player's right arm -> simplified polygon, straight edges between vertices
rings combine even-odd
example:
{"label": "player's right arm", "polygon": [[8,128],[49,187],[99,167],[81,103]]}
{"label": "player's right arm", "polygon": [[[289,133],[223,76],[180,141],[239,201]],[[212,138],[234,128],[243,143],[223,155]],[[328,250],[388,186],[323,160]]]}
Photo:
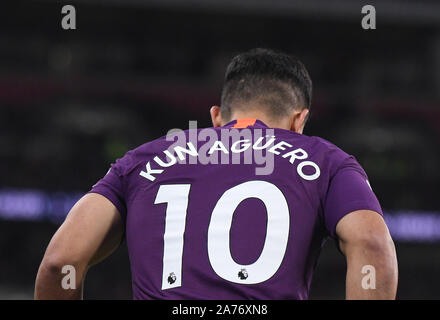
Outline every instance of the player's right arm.
{"label": "player's right arm", "polygon": [[[69,213],[65,221],[55,234],[49,244],[37,274],[35,289],[35,299],[82,299],[82,283],[89,267],[101,261],[115,250],[120,244],[123,234],[123,223],[117,208],[104,196],[94,193],[89,193],[79,200]],[[70,280],[75,279],[75,288],[63,286],[63,280],[65,276],[70,276]],[[63,266],[73,266],[74,277],[72,277],[72,269],[67,269],[63,274]]]}
{"label": "player's right arm", "polygon": [[395,299],[397,290],[398,272],[396,253],[393,241],[386,225],[382,217],[375,212],[364,210],[358,210],[347,215],[342,218],[337,225],[336,231],[339,241],[339,246],[347,261],[346,286],[346,299],[357,299],[355,300],[372,299],[376,300],[383,299]]}
{"label": "player's right arm", "polygon": [[347,264],[346,285],[346,299],[395,299],[397,290],[398,272],[396,254],[393,241],[382,215],[382,209],[369,183],[365,172],[353,157],[345,157],[331,175],[324,203],[324,215],[326,226],[331,236],[338,241],[340,250],[345,255]]}

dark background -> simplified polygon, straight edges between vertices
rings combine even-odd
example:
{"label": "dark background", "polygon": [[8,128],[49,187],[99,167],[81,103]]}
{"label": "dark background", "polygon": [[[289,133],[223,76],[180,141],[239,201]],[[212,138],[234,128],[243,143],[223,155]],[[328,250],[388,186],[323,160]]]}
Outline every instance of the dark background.
{"label": "dark background", "polygon": [[[198,127],[210,126],[209,107],[219,103],[223,74],[228,61],[237,53],[256,47],[269,47],[283,50],[299,57],[309,69],[314,85],[312,114],[304,134],[321,136],[355,156],[365,169],[384,210],[392,216],[410,212],[415,216],[427,213],[440,218],[438,199],[440,188],[440,9],[438,1],[265,1],[176,0],[150,1],[2,1],[0,7],[0,203],[0,299],[32,299],[35,276],[46,246],[61,220],[48,217],[28,219],[18,218],[5,208],[5,191],[79,194],[84,193],[107,172],[110,163],[130,149],[165,134],[172,128],[188,129],[188,120],[198,120]],[[399,234],[395,235],[400,271],[398,299],[440,299],[440,227],[437,235],[421,239],[413,234],[406,238]],[[131,287],[127,249],[123,246],[106,261],[90,270],[85,283],[85,299],[131,299]],[[310,294],[313,299],[344,299],[345,261],[330,240],[324,248]],[[367,4],[375,5],[377,13],[377,30],[364,30],[361,26],[361,7]],[[77,30],[61,29],[61,7],[67,4],[76,6]],[[60,216],[66,214],[66,208],[54,211]],[[417,232],[423,234],[423,225]]]}

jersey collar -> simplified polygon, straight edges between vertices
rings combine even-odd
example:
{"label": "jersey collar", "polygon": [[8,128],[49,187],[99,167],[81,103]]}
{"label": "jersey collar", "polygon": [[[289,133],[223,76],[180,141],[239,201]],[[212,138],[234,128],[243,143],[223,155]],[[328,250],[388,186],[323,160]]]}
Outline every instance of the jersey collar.
{"label": "jersey collar", "polygon": [[241,119],[236,119],[231,121],[222,127],[227,128],[238,128],[236,129],[252,127],[257,128],[268,128],[268,127],[265,123],[260,120],[253,118],[245,118]]}

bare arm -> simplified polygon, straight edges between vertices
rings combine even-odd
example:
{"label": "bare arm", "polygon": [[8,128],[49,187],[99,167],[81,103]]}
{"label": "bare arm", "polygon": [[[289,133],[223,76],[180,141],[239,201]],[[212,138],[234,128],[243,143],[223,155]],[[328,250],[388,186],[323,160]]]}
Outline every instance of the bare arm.
{"label": "bare arm", "polygon": [[[65,221],[57,231],[49,244],[37,274],[35,289],[35,299],[82,299],[82,284],[88,268],[92,265],[98,263],[109,255],[119,246],[123,233],[123,224],[119,213],[115,206],[106,198],[98,194],[90,193],[79,200],[71,210]],[[61,271],[66,264],[74,267],[76,280],[75,289],[64,289],[62,285],[62,279],[67,275]]]}
{"label": "bare arm", "polygon": [[337,225],[336,232],[339,238],[339,246],[346,258],[347,264],[346,287],[346,299],[395,299],[396,295],[398,278],[398,269],[395,248],[387,227],[382,217],[378,214],[374,212],[366,210],[360,210],[351,213],[342,218]]}

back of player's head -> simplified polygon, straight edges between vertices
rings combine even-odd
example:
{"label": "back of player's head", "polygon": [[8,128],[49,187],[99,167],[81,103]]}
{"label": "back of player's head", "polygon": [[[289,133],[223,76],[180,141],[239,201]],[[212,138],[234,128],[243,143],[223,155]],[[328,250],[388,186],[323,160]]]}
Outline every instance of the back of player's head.
{"label": "back of player's head", "polygon": [[290,55],[272,50],[257,48],[235,56],[230,63],[227,68],[225,76],[221,99],[221,114],[224,119],[230,119],[233,111],[238,109],[258,107],[263,109],[270,116],[275,119],[288,115],[295,109],[301,110],[305,108],[310,109],[312,90],[312,81],[304,65],[296,58]]}

